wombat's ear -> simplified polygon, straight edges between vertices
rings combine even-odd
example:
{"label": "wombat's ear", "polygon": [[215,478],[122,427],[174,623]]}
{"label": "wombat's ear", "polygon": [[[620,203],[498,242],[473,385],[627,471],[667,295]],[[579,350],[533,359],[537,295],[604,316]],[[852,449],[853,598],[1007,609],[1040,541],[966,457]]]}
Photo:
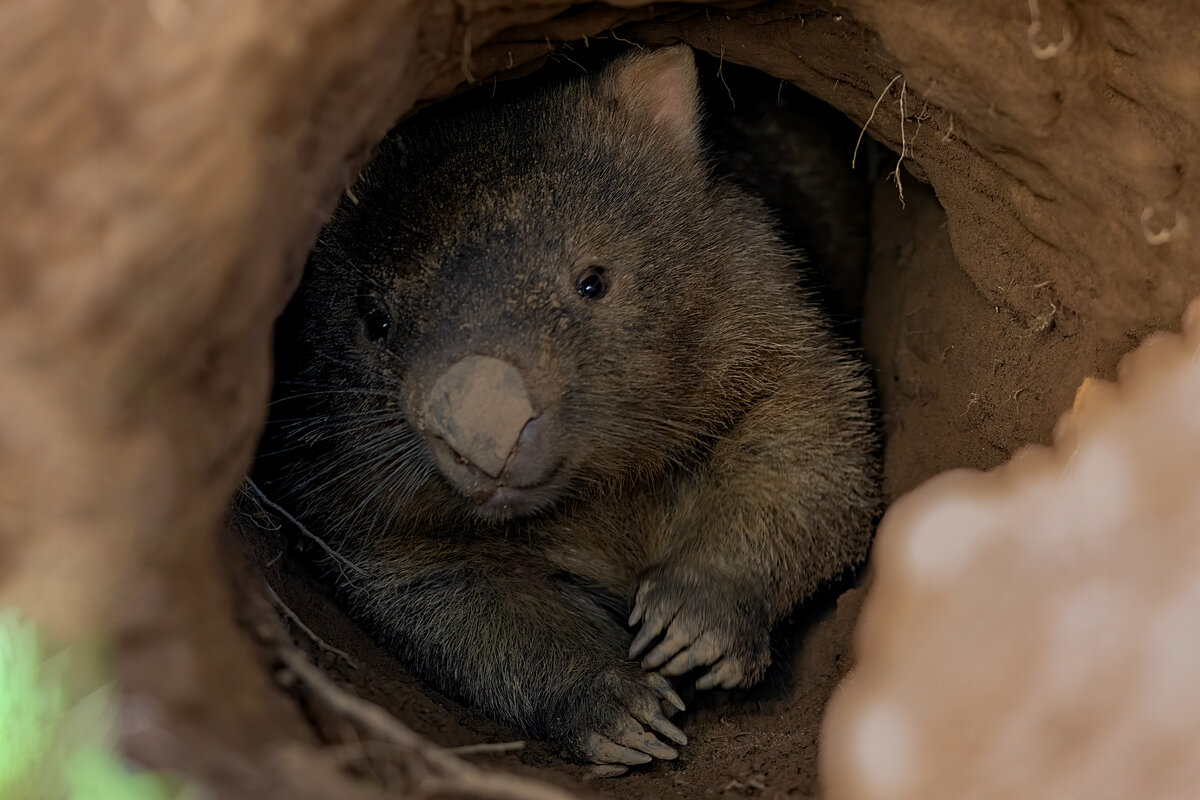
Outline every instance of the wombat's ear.
{"label": "wombat's ear", "polygon": [[601,78],[603,89],[617,105],[633,115],[643,117],[686,146],[698,147],[700,118],[697,71],[693,51],[689,46],[682,44],[670,47],[625,55],[607,67]]}

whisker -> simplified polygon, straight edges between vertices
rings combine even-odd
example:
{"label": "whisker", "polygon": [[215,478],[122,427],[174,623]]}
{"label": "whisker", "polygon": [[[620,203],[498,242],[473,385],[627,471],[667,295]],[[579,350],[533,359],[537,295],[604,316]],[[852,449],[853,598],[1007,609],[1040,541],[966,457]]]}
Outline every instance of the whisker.
{"label": "whisker", "polygon": [[399,448],[383,466],[387,473],[376,481],[374,489],[363,499],[352,513],[345,526],[349,529],[353,529],[364,510],[369,507],[371,502],[380,491],[387,488],[389,493],[399,488],[407,489],[401,493],[405,499],[409,498],[416,488],[411,480],[397,481],[397,477],[408,471],[412,470],[414,465],[407,457],[410,451],[403,448]]}
{"label": "whisker", "polygon": [[[290,489],[289,495],[299,491],[313,491],[312,483],[328,474],[340,470],[348,464],[352,464],[351,472],[363,472],[373,467],[392,452],[393,445],[404,443],[409,451],[419,448],[421,444],[418,436],[408,428],[396,426],[382,429],[356,443],[354,448],[340,454],[325,464],[321,465],[321,469]],[[375,454],[364,461],[361,454],[373,452]],[[313,463],[312,468],[319,466]]]}
{"label": "whisker", "polygon": [[358,388],[348,388],[346,389],[325,389],[296,394],[274,399],[268,404],[272,406],[288,401],[307,397],[350,394],[365,397],[372,397],[377,396],[391,398],[395,398],[395,393],[387,391]]}

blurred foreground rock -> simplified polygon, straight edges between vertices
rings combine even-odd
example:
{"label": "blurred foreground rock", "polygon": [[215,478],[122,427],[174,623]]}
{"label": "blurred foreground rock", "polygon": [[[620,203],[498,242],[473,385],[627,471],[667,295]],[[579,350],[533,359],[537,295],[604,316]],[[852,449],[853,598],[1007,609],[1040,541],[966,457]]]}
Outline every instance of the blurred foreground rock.
{"label": "blurred foreground rock", "polygon": [[896,502],[883,522],[872,559],[874,580],[856,633],[860,662],[829,705],[822,769],[831,800],[883,800],[961,798],[1194,798],[1200,795],[1200,637],[1200,307],[1192,304],[1182,335],[1156,335],[1122,361],[1117,383],[1088,382],[1080,388],[1075,408],[1060,424],[1053,446],[1027,449],[993,472],[947,472]]}

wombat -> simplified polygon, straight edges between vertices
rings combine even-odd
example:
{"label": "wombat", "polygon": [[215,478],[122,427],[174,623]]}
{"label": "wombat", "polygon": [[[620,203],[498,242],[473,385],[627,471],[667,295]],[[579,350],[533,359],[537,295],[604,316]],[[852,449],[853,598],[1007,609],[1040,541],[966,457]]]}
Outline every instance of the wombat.
{"label": "wombat", "polygon": [[696,66],[690,49],[681,46],[624,55],[595,73],[495,103],[436,105],[399,125],[340,204],[312,251],[302,284],[279,329],[278,397],[260,463],[281,498],[346,561],[339,585],[345,604],[424,680],[499,720],[616,774],[629,765],[674,757],[687,738],[667,717],[684,704],[668,679],[694,674],[696,689],[747,687],[761,680],[769,663],[771,630],[806,594],[865,558],[877,503],[877,468],[868,381],[862,366],[837,343],[800,287],[796,261],[760,202],[713,175],[702,140]]}

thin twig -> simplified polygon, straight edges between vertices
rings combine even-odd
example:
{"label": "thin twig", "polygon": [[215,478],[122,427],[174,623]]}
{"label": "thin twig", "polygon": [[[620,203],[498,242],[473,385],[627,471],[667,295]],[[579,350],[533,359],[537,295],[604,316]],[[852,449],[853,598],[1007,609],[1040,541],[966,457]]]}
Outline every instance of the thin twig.
{"label": "thin twig", "polygon": [[857,153],[866,130],[871,123],[881,102],[895,82],[902,77],[899,72],[887,85],[877,99],[868,118],[862,127],[853,152],[851,167],[855,168]]}
{"label": "thin twig", "polygon": [[609,33],[614,40],[620,42],[634,46],[640,50],[645,48],[639,43],[631,40],[625,39],[616,34],[614,30],[610,29]]}
{"label": "thin twig", "polygon": [[418,779],[418,790],[434,796],[450,795],[486,798],[490,800],[574,800],[569,794],[557,788],[529,779],[507,773],[484,771],[418,735],[381,707],[353,695],[336,684],[321,670],[310,662],[306,655],[295,647],[280,648],[279,656],[293,675],[333,710],[370,733],[390,743],[412,751],[424,761],[431,773]]}
{"label": "thin twig", "polygon": [[954,132],[954,117],[952,113],[949,113],[949,127],[946,133],[941,140],[942,142],[946,142],[950,139]]}
{"label": "thin twig", "polygon": [[332,549],[324,540],[312,533],[288,511],[267,496],[252,479],[246,478],[245,483],[266,506],[280,515],[303,535],[315,543],[328,555],[340,564],[350,568],[362,575],[366,574],[363,569]]}
{"label": "thin twig", "polygon": [[287,605],[273,588],[264,579],[263,584],[274,605],[295,625],[322,649],[343,659],[350,667],[355,668],[356,664],[349,654],[344,651],[329,644],[308,627],[294,611]]}
{"label": "thin twig", "polygon": [[476,79],[471,69],[472,41],[472,24],[473,10],[471,4],[466,0],[460,0],[459,5],[462,10],[463,27],[462,48],[460,67],[462,74],[469,84],[474,84]]}
{"label": "thin twig", "polygon": [[736,110],[736,102],[726,81],[723,74],[723,68],[725,51],[725,47],[722,46],[718,65],[717,76],[721,81],[725,88],[730,99],[732,108]]}
{"label": "thin twig", "polygon": [[519,741],[492,743],[482,743],[446,748],[447,751],[458,756],[468,755],[515,752],[524,748],[527,743]]}
{"label": "thin twig", "polygon": [[[904,79],[900,90],[899,107],[901,142],[901,149],[895,169],[890,174],[896,184],[901,205],[904,209],[905,204],[900,169],[902,163],[909,150],[909,145],[906,135],[906,110],[905,101],[907,85]],[[920,123],[918,119],[918,131]]]}

